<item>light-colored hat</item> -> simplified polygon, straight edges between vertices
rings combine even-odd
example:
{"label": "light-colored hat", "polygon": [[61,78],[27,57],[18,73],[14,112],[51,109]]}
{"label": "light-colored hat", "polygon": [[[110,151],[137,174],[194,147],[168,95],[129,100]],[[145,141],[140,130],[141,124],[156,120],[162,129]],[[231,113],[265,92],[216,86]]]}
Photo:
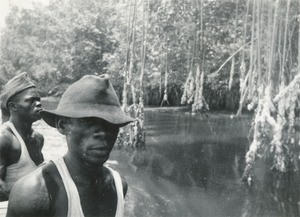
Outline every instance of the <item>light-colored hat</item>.
{"label": "light-colored hat", "polygon": [[105,74],[98,76],[90,75],[86,75],[76,82],[69,86],[62,96],[59,103],[57,108],[54,110],[42,110],[40,114],[43,120],[50,126],[55,127],[55,120],[57,116],[60,116],[74,118],[95,117],[103,119],[110,123],[121,126],[124,126],[131,122],[136,120],[126,115],[122,110],[117,96],[109,80],[109,76]]}
{"label": "light-colored hat", "polygon": [[29,88],[36,87],[34,83],[30,81],[30,80],[26,72],[24,72],[22,73],[17,75],[7,82],[7,84],[5,85],[0,98],[5,108],[7,109],[7,104],[9,100],[12,97],[21,92]]}

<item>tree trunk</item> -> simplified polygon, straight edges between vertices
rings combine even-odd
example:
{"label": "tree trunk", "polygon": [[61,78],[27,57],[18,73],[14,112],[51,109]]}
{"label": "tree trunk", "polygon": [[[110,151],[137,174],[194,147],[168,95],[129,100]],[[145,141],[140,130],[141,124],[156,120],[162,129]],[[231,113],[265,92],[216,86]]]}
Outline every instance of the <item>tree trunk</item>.
{"label": "tree trunk", "polygon": [[122,106],[124,111],[127,112],[128,102],[128,94],[129,90],[128,90],[130,86],[128,74],[129,66],[130,51],[131,37],[131,17],[132,9],[131,4],[131,0],[128,0],[128,14],[127,39],[127,43],[126,60],[124,70],[124,81],[122,97]]}

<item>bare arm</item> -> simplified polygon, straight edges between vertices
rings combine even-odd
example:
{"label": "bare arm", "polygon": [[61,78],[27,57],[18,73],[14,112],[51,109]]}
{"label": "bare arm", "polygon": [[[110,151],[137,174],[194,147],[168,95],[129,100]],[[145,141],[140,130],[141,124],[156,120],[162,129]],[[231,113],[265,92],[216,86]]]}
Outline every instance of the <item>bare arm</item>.
{"label": "bare arm", "polygon": [[6,169],[9,164],[9,158],[12,148],[11,144],[11,140],[10,138],[5,131],[2,130],[0,133],[0,201],[4,201],[8,200],[9,192],[10,190],[4,181],[6,176]]}
{"label": "bare arm", "polygon": [[16,182],[11,191],[9,198],[9,203],[7,213],[7,217],[19,217],[21,216],[34,217],[38,216],[49,217],[51,216],[50,207],[50,200],[45,182],[42,175],[41,168],[28,175],[23,177]]}
{"label": "bare arm", "polygon": [[0,177],[1,175],[0,182],[0,201],[4,201],[8,200],[9,192],[9,190],[5,182],[4,183],[4,179],[6,171],[6,167],[4,166],[0,166]]}

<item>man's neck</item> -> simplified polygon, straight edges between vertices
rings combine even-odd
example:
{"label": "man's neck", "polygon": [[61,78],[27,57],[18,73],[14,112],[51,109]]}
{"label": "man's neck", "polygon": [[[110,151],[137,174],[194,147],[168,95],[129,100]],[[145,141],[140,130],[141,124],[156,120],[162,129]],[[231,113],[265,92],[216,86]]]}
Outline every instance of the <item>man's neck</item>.
{"label": "man's neck", "polygon": [[73,157],[68,153],[64,156],[64,160],[71,175],[75,183],[81,183],[93,185],[93,184],[101,182],[103,178],[103,166],[98,166],[87,165],[83,163],[79,160]]}
{"label": "man's neck", "polygon": [[12,122],[16,129],[23,139],[28,138],[30,135],[31,137],[32,131],[32,122],[25,121],[15,117],[11,116],[9,120],[11,122]]}

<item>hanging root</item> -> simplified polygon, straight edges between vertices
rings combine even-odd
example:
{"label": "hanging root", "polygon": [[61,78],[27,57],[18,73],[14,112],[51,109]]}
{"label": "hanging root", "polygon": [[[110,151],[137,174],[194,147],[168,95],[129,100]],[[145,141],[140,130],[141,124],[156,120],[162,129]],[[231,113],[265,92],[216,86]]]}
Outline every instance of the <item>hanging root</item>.
{"label": "hanging root", "polygon": [[[270,137],[271,137],[270,133],[272,134],[277,126],[276,120],[271,116],[274,107],[271,100],[271,91],[269,85],[263,93],[266,95],[261,94],[258,100],[258,107],[257,105],[253,126],[253,140],[246,155],[246,165],[244,173],[242,180],[245,181],[250,177],[251,177],[256,159],[259,155],[259,153],[264,146],[268,143]],[[279,148],[278,151],[279,154]]]}

